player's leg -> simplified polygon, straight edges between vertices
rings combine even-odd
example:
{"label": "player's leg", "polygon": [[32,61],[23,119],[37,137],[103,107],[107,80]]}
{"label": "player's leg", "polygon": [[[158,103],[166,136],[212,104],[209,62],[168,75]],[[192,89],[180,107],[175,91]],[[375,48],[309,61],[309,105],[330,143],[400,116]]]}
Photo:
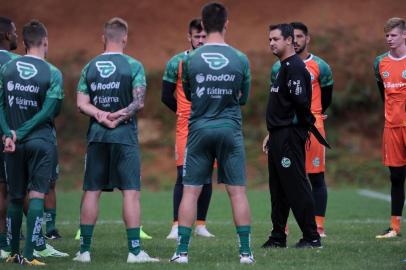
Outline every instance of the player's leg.
{"label": "player's leg", "polygon": [[206,220],[208,209],[209,207],[212,194],[212,185],[211,183],[209,184],[204,184],[202,190],[202,191],[198,199],[197,206],[197,217],[195,230],[195,234],[200,236],[207,237],[214,237],[214,235],[210,233],[207,229],[206,224]]}
{"label": "player's leg", "polygon": [[10,254],[10,247],[8,243],[7,236],[7,228],[6,224],[7,210],[7,189],[6,185],[5,180],[4,178],[0,178],[0,259],[4,259],[8,257]]}
{"label": "player's leg", "polygon": [[49,193],[45,195],[45,207],[44,214],[45,212],[46,231],[46,235],[45,235],[47,239],[60,239],[61,237],[55,225],[56,221],[56,182],[58,178],[59,172],[59,167],[57,147],[55,145],[53,153],[53,168]]}
{"label": "player's leg", "polygon": [[177,177],[175,185],[173,191],[173,222],[171,230],[166,239],[175,239],[176,241],[178,234],[178,215],[180,203],[182,199],[183,191],[182,177],[183,169],[183,165],[181,166],[177,166]]}
{"label": "player's leg", "polygon": [[401,167],[389,167],[390,172],[391,188],[391,228],[397,232],[397,234],[400,234],[401,228],[401,222],[403,209],[405,198],[405,183],[406,165]]}
{"label": "player's leg", "polygon": [[325,183],[324,172],[318,173],[309,173],[308,175],[310,182],[312,186],[312,193],[315,204],[315,214],[317,229],[321,237],[326,237],[324,226],[324,222],[327,204],[327,188]]}

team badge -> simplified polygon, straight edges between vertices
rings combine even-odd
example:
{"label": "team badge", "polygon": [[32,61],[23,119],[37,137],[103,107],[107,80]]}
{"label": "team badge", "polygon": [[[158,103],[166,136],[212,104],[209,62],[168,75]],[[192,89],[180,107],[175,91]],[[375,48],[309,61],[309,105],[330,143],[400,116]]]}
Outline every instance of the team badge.
{"label": "team badge", "polygon": [[217,53],[202,53],[201,56],[211,69],[215,70],[219,70],[228,65],[229,61],[223,54]]}
{"label": "team badge", "polygon": [[16,64],[19,75],[22,79],[27,80],[35,76],[38,72],[35,66],[29,63],[18,61],[17,60]]}
{"label": "team badge", "polygon": [[406,79],[406,70],[403,70],[402,74],[402,78]]}
{"label": "team badge", "polygon": [[101,77],[103,78],[107,78],[109,77],[115,72],[116,68],[116,67],[112,61],[97,61],[96,64],[97,69],[99,72]]}
{"label": "team badge", "polygon": [[291,166],[291,162],[289,158],[283,157],[281,161],[281,163],[282,167],[287,168],[289,168]]}
{"label": "team badge", "polygon": [[317,157],[313,159],[312,163],[314,167],[319,167],[320,165],[320,161],[319,157]]}
{"label": "team badge", "polygon": [[204,93],[205,91],[205,87],[197,87],[196,91],[196,95],[200,98]]}
{"label": "team badge", "polygon": [[388,78],[390,74],[389,73],[388,71],[384,71],[382,74],[383,78]]}

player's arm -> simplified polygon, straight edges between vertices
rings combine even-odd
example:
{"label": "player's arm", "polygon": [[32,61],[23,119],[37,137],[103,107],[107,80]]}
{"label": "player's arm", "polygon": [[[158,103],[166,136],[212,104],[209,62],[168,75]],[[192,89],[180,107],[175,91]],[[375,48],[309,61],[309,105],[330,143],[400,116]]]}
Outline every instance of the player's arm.
{"label": "player's arm", "polygon": [[325,87],[321,87],[321,95],[322,113],[323,113],[326,111],[331,104],[332,101],[333,85],[334,84],[326,86]]}
{"label": "player's arm", "polygon": [[332,100],[333,86],[334,83],[331,69],[330,67],[324,60],[320,59],[318,63],[320,72],[318,79],[320,87],[321,87],[321,97],[322,113],[324,113],[331,104]]}
{"label": "player's arm", "polygon": [[243,84],[241,92],[241,96],[239,100],[239,104],[241,105],[245,105],[247,102],[250,90],[251,84],[251,76],[250,71],[249,62],[246,56],[244,54],[243,59],[244,67],[243,80]]}
{"label": "player's arm", "polygon": [[55,115],[57,114],[62,102],[64,97],[63,88],[63,82],[61,72],[51,69],[51,82],[50,87],[47,91],[45,100],[40,111],[35,114],[31,119],[23,123],[16,131],[16,137],[17,141],[22,140],[37,127],[45,123],[53,120]]}
{"label": "player's arm", "polygon": [[382,101],[384,101],[384,92],[385,88],[383,82],[381,81],[377,81],[377,85],[381,96]]}
{"label": "player's arm", "polygon": [[2,69],[0,69],[0,125],[1,129],[7,138],[8,137],[12,138],[12,134],[7,122],[6,117],[5,106],[4,102],[5,98],[5,94],[4,92],[2,71],[4,70],[4,65]]}
{"label": "player's arm", "polygon": [[182,65],[182,84],[186,99],[189,101],[191,101],[191,93],[189,75],[189,54],[188,56]]}
{"label": "player's arm", "polygon": [[174,95],[176,88],[176,83],[168,82],[170,81],[163,80],[162,82],[161,99],[162,103],[164,103],[171,111],[176,112],[177,110],[177,101]]}
{"label": "player's arm", "polygon": [[382,101],[384,101],[384,91],[385,89],[383,81],[380,75],[379,69],[379,65],[381,58],[382,57],[377,57],[374,62],[374,70],[375,76],[377,83],[378,89],[380,93]]}

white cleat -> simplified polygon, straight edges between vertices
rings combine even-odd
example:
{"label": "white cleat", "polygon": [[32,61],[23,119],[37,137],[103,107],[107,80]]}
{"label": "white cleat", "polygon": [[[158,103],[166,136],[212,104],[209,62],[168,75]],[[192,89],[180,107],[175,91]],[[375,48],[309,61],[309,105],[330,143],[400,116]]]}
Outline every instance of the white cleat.
{"label": "white cleat", "polygon": [[207,229],[205,225],[197,225],[195,228],[195,235],[205,237],[211,238],[209,237],[215,237],[215,235],[211,234]]}
{"label": "white cleat", "polygon": [[178,236],[178,225],[173,225],[170,232],[166,238],[166,239],[177,240]]}
{"label": "white cleat", "polygon": [[80,251],[76,253],[76,257],[72,260],[75,261],[85,263],[90,263],[91,261],[90,253],[89,251],[83,252],[85,253],[80,253]]}
{"label": "white cleat", "polygon": [[132,254],[134,253],[129,252],[127,260],[127,263],[140,263],[155,262],[159,262],[159,259],[150,257],[145,251],[141,250],[139,254],[137,255]]}
{"label": "white cleat", "polygon": [[376,236],[376,239],[380,239],[393,238],[400,236],[401,236],[401,234],[391,228],[389,228],[386,230],[381,234]]}
{"label": "white cleat", "polygon": [[67,253],[65,253],[57,250],[52,246],[50,244],[46,244],[46,248],[44,250],[40,251],[34,250],[33,252],[33,256],[36,258],[55,257],[67,257],[70,255]]}
{"label": "white cleat", "polygon": [[2,250],[1,248],[0,253],[0,259],[7,259],[10,255],[12,253],[5,250]]}
{"label": "white cleat", "polygon": [[170,262],[173,262],[181,264],[187,264],[188,262],[188,255],[189,254],[185,253],[176,254],[176,251],[175,253],[170,260]]}
{"label": "white cleat", "polygon": [[243,253],[244,254],[240,254],[240,264],[251,264],[255,263],[255,261],[252,253],[251,255],[247,254]]}

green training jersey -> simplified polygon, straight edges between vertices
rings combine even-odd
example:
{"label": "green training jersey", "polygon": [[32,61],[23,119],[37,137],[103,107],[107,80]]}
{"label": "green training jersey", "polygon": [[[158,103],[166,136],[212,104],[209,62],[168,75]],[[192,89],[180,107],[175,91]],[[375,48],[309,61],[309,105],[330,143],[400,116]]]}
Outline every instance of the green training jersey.
{"label": "green training jersey", "polygon": [[205,45],[189,53],[183,65],[182,76],[183,85],[186,97],[190,100],[192,104],[189,122],[189,131],[205,128],[230,127],[241,129],[242,121],[240,106],[245,104],[249,93],[251,78],[248,58],[244,54],[232,47],[226,44],[205,44]]}
{"label": "green training jersey", "polygon": [[[132,90],[138,87],[146,87],[146,82],[144,68],[140,62],[127,55],[119,53],[104,53],[91,60],[83,69],[77,89],[78,92],[89,95],[91,104],[101,110],[109,112],[114,112],[127,107],[133,100]],[[113,129],[108,128],[100,124],[93,118],[90,119],[89,127],[87,136],[88,142],[118,143],[123,144],[133,145],[138,143],[137,132],[137,120],[135,115],[129,121],[121,123],[120,125]]]}
{"label": "green training jersey", "polygon": [[10,129],[16,131],[18,141],[23,141],[40,138],[55,143],[56,137],[53,126],[54,111],[55,105],[60,103],[64,97],[63,88],[63,81],[61,72],[55,67],[46,61],[31,55],[26,55],[7,62],[2,68],[0,72],[0,93],[2,97],[2,104],[5,111],[5,119]]}
{"label": "green training jersey", "polygon": [[179,64],[185,59],[188,54],[189,53],[184,51],[172,57],[167,63],[165,71],[164,70],[163,80],[176,84],[178,80],[179,76]]}

